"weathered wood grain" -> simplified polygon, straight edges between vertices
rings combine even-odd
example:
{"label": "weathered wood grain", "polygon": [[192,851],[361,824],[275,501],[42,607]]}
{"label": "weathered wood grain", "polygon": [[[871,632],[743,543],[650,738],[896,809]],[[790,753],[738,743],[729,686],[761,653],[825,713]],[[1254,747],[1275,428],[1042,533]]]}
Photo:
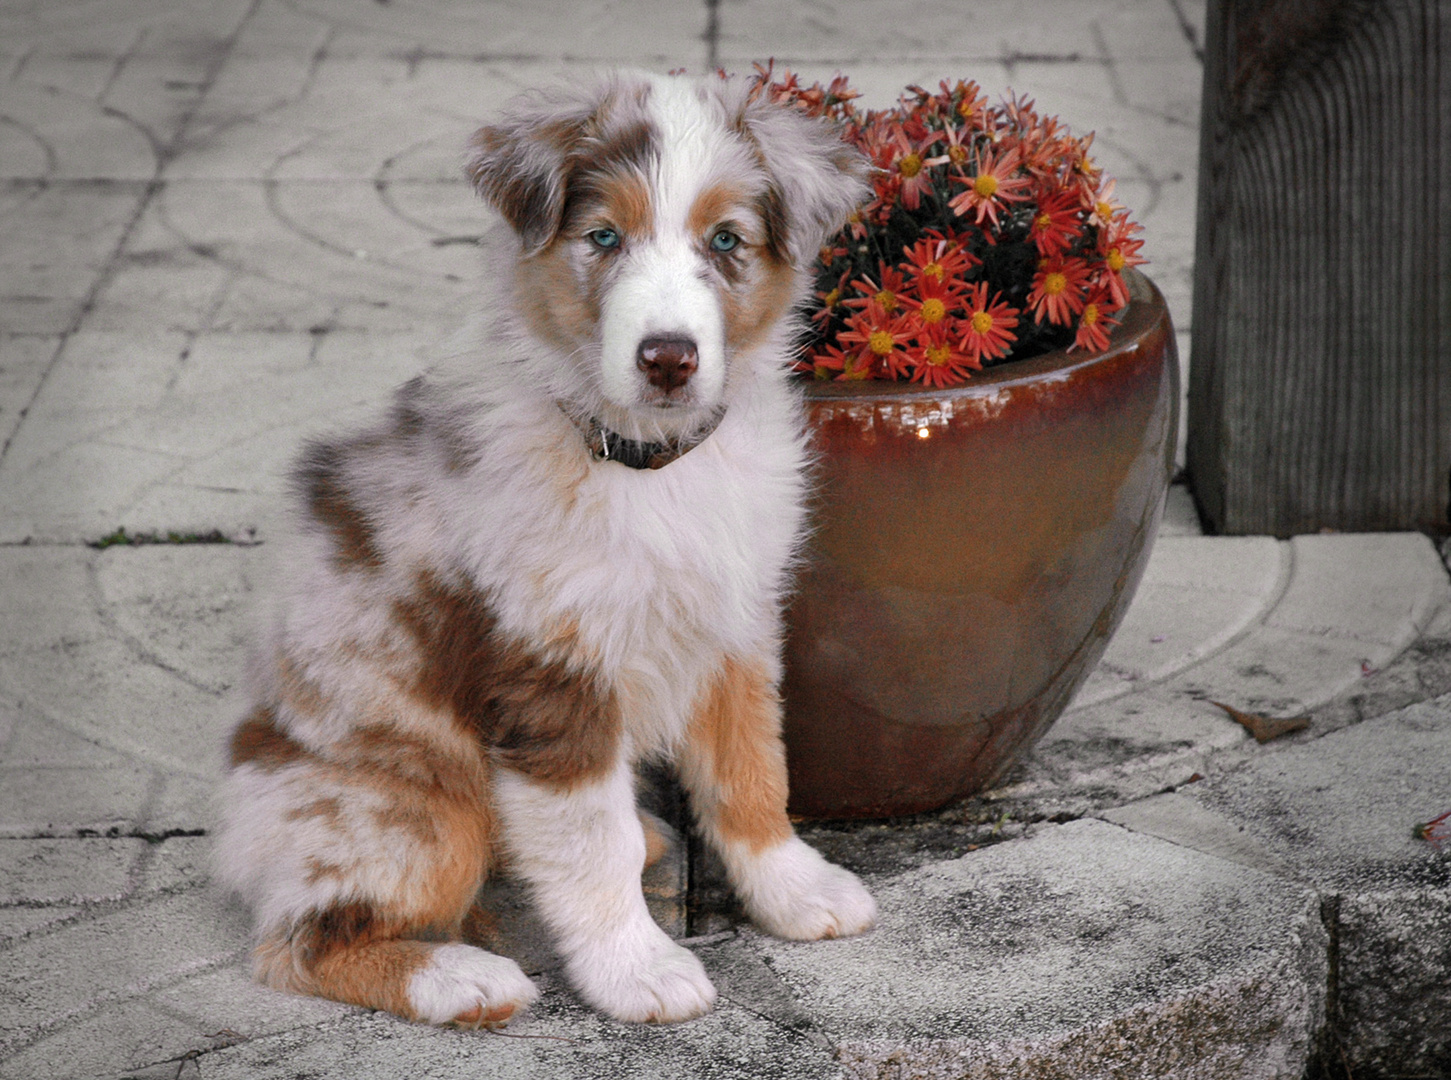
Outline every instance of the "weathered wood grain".
{"label": "weathered wood grain", "polygon": [[1194,302],[1188,464],[1203,515],[1216,532],[1287,535],[1307,531],[1446,528],[1451,495],[1451,65],[1451,2],[1434,0],[1211,0],[1207,27]]}

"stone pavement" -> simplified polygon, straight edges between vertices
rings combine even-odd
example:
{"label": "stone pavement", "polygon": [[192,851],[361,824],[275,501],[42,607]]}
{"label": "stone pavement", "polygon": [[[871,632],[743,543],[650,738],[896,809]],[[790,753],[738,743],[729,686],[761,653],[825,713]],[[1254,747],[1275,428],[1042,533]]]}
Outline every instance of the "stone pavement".
{"label": "stone pavement", "polygon": [[[209,802],[254,599],[264,584],[284,465],[304,435],[359,419],[441,348],[470,303],[478,237],[488,220],[459,177],[462,140],[512,92],[561,72],[610,64],[743,70],[770,54],[815,79],[843,69],[880,105],[906,82],[961,76],[1029,93],[1079,131],[1097,130],[1097,154],[1145,225],[1152,273],[1169,299],[1187,358],[1202,10],[1193,0],[885,0],[530,3],[394,0],[41,0],[0,7],[0,973],[0,1077],[774,1076],[779,1077],[1247,1077],[1451,1075],[1451,861],[1412,830],[1451,807],[1451,586],[1432,542],[1419,535],[1204,538],[1183,488],[1175,488],[1144,584],[1101,665],[1033,755],[985,797],[907,821],[803,824],[807,839],[867,877],[883,909],[880,928],[859,939],[797,946],[743,927],[703,861],[688,871],[683,844],[648,880],[656,917],[696,948],[722,992],[714,1014],[675,1028],[624,1028],[578,1006],[510,884],[493,887],[505,916],[499,940],[545,987],[539,1006],[500,1034],[436,1031],[350,1007],[268,993],[246,979],[246,916],[207,884]],[[1261,746],[1212,701],[1272,717],[1309,715],[1309,728]]]}

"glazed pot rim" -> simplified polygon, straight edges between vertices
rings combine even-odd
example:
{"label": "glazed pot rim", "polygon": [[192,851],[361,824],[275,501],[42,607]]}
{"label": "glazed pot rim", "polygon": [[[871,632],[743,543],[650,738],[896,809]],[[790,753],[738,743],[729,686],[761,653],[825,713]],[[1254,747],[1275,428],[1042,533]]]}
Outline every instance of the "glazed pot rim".
{"label": "glazed pot rim", "polygon": [[1157,286],[1147,277],[1133,268],[1128,268],[1122,273],[1130,295],[1130,306],[1124,310],[1119,324],[1111,330],[1109,348],[1099,352],[1071,352],[1062,348],[974,373],[966,383],[947,387],[929,387],[921,383],[883,380],[846,381],[803,379],[799,382],[806,399],[823,403],[841,400],[856,403],[890,403],[903,398],[928,396],[944,400],[995,395],[1003,390],[1048,376],[1066,378],[1079,369],[1112,360],[1117,357],[1139,351],[1141,337],[1156,325],[1159,312],[1165,302]]}

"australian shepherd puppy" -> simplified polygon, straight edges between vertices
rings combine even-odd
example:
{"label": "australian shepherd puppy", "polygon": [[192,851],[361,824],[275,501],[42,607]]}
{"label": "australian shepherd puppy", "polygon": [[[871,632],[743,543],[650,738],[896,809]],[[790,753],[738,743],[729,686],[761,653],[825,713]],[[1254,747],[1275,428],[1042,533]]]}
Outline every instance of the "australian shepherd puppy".
{"label": "australian shepherd puppy", "polygon": [[651,921],[640,886],[648,833],[635,809],[635,766],[644,758],[674,761],[702,834],[720,855],[747,913],[768,932],[798,940],[857,934],[874,923],[875,904],[857,879],[796,838],[786,815],[787,780],[780,731],[780,607],[803,522],[804,429],[787,375],[807,264],[865,195],[866,164],[822,123],[752,97],[741,80],[630,75],[520,100],[472,140],[467,174],[511,227],[468,349],[403,388],[383,420],[361,433],[311,444],[294,473],[302,521],[282,595],[254,665],[250,711],[233,733],[217,854],[221,878],[249,902],[257,920],[256,975],[266,984],[442,1024],[498,1023],[531,1003],[538,990],[513,961],[460,942],[461,925],[486,874],[503,863],[526,884],[579,995],[611,1017],[676,1022],[708,1011],[716,994],[699,961]]}

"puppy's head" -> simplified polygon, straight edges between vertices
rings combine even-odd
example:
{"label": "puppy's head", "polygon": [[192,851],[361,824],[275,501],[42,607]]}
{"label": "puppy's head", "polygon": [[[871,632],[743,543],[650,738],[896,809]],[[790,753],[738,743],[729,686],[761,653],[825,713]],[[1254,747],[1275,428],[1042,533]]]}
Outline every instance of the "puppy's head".
{"label": "puppy's head", "polygon": [[[514,299],[526,328],[604,404],[632,417],[638,426],[683,431],[720,407],[735,375],[799,300],[805,269],[823,241],[865,196],[866,162],[824,123],[747,96],[745,81],[641,75],[616,76],[594,87],[529,96],[513,102],[502,120],[477,132],[466,168],[477,190],[502,214],[519,238]],[[556,378],[556,392],[569,393]]]}

